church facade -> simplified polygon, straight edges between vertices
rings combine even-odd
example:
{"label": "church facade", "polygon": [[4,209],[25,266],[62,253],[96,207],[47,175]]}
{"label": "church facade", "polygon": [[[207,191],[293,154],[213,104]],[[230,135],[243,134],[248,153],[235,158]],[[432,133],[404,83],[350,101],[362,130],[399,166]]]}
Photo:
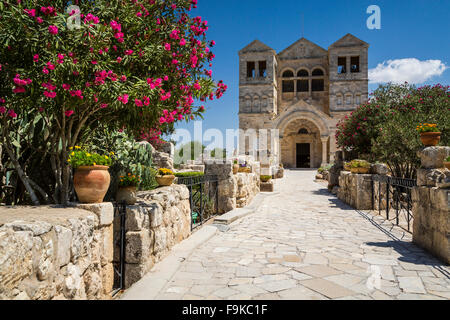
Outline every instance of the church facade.
{"label": "church facade", "polygon": [[[278,129],[277,137],[268,137],[267,149],[270,156],[288,168],[316,168],[333,161],[333,155],[337,149],[335,140],[336,124],[344,117],[368,99],[368,52],[369,44],[348,33],[326,50],[306,39],[302,38],[279,53],[258,40],[254,41],[239,52],[239,79],[239,127],[246,132],[251,131],[259,132],[263,129]],[[262,150],[258,141],[261,137],[252,138],[248,135],[240,134],[240,154],[255,154]]]}

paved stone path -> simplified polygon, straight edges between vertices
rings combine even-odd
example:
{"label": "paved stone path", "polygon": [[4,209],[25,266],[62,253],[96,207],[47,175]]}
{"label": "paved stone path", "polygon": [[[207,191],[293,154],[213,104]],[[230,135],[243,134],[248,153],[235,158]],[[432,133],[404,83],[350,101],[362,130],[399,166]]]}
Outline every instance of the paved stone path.
{"label": "paved stone path", "polygon": [[170,281],[158,295],[157,299],[390,299],[450,299],[450,269],[410,242],[412,236],[378,217],[351,209],[326,191],[322,185],[313,182],[315,171],[288,171],[284,180],[276,180],[276,193],[265,196],[263,201],[257,204],[255,213],[235,222],[227,232],[220,232],[198,248],[181,266]]}

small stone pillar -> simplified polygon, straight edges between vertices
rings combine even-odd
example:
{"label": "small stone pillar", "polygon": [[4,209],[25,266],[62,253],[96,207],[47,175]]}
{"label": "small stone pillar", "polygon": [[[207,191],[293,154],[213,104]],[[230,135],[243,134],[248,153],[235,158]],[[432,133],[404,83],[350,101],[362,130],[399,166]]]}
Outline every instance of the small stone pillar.
{"label": "small stone pillar", "polygon": [[413,189],[412,195],[414,223],[413,226],[413,242],[419,246],[429,251],[437,257],[448,264],[450,263],[450,171],[445,168],[443,163],[446,157],[450,156],[450,147],[430,147],[422,150],[418,154],[421,159],[422,166],[417,173],[417,187]]}
{"label": "small stone pillar", "polygon": [[321,137],[322,145],[322,162],[321,166],[324,166],[328,164],[328,141],[329,137]]}

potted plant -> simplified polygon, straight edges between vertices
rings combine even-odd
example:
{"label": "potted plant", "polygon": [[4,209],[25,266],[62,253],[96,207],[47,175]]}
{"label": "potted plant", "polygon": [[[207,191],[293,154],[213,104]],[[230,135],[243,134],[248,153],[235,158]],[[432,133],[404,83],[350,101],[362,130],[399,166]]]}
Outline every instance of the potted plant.
{"label": "potted plant", "polygon": [[175,176],[172,170],[165,168],[160,168],[158,171],[158,175],[155,176],[156,180],[160,187],[161,186],[171,186],[175,178]]}
{"label": "potted plant", "polygon": [[351,173],[364,174],[365,174],[369,173],[371,166],[371,165],[368,161],[362,160],[354,160],[350,162],[351,169]]}
{"label": "potted plant", "polygon": [[272,178],[272,176],[268,175],[261,175],[260,178],[261,182],[265,183],[269,182]]}
{"label": "potted plant", "polygon": [[111,156],[115,155],[112,152],[109,156],[105,155],[104,156],[94,153],[87,152],[77,145],[75,148],[70,148],[70,152],[68,162],[75,170],[74,177],[74,187],[77,195],[80,202],[89,204],[96,203],[102,203],[110,184],[110,175],[108,171],[112,163]]}
{"label": "potted plant", "polygon": [[445,167],[449,170],[450,170],[450,155],[449,158],[448,156],[444,162]]}
{"label": "potted plant", "polygon": [[126,175],[120,177],[119,188],[116,194],[116,202],[125,202],[129,205],[133,205],[136,203],[137,199],[136,193],[136,189],[139,184],[141,180],[139,176],[129,173]]}
{"label": "potted plant", "polygon": [[420,135],[421,140],[425,147],[436,146],[439,142],[441,137],[441,133],[437,127],[437,126],[438,125],[434,124],[425,123],[423,124],[418,125],[416,129]]}
{"label": "potted plant", "polygon": [[251,169],[247,166],[247,162],[245,161],[244,163],[239,165],[239,169],[238,172],[245,173],[251,173]]}
{"label": "potted plant", "polygon": [[351,163],[349,162],[344,162],[344,171],[351,171]]}
{"label": "potted plant", "polygon": [[236,175],[239,171],[239,166],[238,161],[236,158],[233,162],[233,174]]}

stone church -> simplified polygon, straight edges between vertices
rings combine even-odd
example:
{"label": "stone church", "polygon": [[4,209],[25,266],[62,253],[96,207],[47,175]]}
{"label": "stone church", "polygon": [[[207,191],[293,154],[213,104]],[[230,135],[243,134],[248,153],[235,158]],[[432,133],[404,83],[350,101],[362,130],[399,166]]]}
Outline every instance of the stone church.
{"label": "stone church", "polygon": [[[369,44],[348,33],[347,35],[331,45],[327,50],[306,39],[302,38],[278,54],[272,48],[257,40],[251,43],[239,52],[240,65],[239,70],[240,85],[239,100],[239,127],[243,130],[258,132],[262,129],[279,129],[278,137],[269,137],[267,147],[269,154],[287,168],[316,168],[333,161],[333,156],[337,148],[335,140],[336,124],[343,118],[368,98],[368,52]],[[261,148],[258,148],[260,136],[253,138],[240,134],[240,153],[256,155]]]}

